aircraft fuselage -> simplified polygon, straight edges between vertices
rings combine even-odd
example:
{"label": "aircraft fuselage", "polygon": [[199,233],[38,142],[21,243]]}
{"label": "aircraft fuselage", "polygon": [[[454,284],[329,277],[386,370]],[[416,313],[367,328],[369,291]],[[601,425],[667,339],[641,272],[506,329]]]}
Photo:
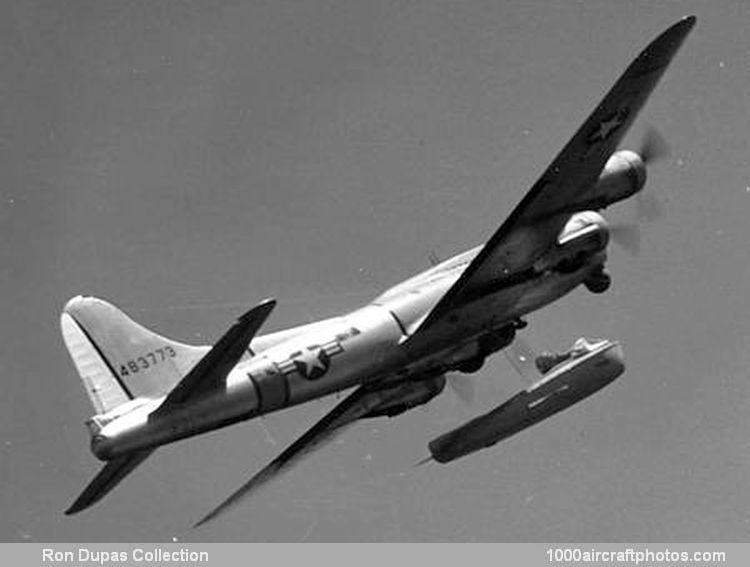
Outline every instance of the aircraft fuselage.
{"label": "aircraft fuselage", "polygon": [[[528,279],[498,289],[458,310],[455,327],[414,348],[408,343],[409,328],[428,312],[459,276],[478,249],[472,249],[392,288],[367,305],[348,314],[280,333],[276,341],[272,334],[254,340],[248,353],[228,375],[223,388],[157,417],[149,415],[164,399],[143,401],[128,412],[120,408],[117,419],[107,420],[105,416],[95,416],[90,422],[93,429],[92,450],[99,458],[107,460],[132,451],[154,447],[299,404],[364,383],[385,378],[398,380],[439,375],[478,355],[480,337],[506,326],[526,314],[554,301],[574,289],[593,271],[601,268],[606,257],[603,250],[590,255],[577,270],[566,273],[548,270]],[[264,350],[255,353],[257,344]]]}

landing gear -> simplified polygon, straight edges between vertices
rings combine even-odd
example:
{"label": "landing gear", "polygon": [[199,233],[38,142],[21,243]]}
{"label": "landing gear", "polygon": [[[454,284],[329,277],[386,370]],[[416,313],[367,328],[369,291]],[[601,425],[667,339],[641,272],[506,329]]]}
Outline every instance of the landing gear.
{"label": "landing gear", "polygon": [[611,284],[611,276],[602,269],[602,270],[593,273],[584,280],[584,284],[589,291],[596,294],[600,294],[606,292],[609,288]]}

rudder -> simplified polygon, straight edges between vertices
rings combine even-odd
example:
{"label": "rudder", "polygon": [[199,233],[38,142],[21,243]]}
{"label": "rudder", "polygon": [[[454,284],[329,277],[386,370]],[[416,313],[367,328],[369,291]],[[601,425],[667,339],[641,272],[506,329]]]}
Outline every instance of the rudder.
{"label": "rudder", "polygon": [[136,323],[115,306],[98,298],[78,296],[68,301],[61,316],[61,329],[65,343],[83,382],[88,395],[97,412],[104,413],[132,399],[140,397],[160,397],[169,392],[208,351],[209,347],[186,345],[159,335]]}

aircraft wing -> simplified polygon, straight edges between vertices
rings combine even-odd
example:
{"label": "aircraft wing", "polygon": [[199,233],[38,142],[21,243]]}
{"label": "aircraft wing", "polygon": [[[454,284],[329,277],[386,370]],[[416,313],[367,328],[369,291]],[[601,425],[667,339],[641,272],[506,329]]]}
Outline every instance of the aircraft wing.
{"label": "aircraft wing", "polygon": [[596,182],[607,161],[618,145],[695,23],[695,17],[691,16],[681,20],[666,30],[640,53],[507,219],[491,237],[455,283],[441,299],[418,328],[420,332],[441,321],[448,312],[483,295],[489,287],[528,268],[555,243],[570,214],[576,211],[576,204]]}
{"label": "aircraft wing", "polygon": [[276,304],[275,300],[270,299],[262,302],[242,316],[219,340],[213,347],[170,392],[162,403],[151,415],[157,416],[162,415],[191,398],[219,385],[243,355],[252,339],[269,315]]}
{"label": "aircraft wing", "polygon": [[364,417],[380,404],[390,402],[391,398],[379,398],[373,395],[377,390],[370,385],[365,385],[358,388],[337,405],[327,414],[288,447],[277,457],[255,475],[221,504],[193,526],[198,527],[208,522],[237,504],[244,498],[249,496],[265,484],[295,464],[313,450],[332,440],[341,429]]}

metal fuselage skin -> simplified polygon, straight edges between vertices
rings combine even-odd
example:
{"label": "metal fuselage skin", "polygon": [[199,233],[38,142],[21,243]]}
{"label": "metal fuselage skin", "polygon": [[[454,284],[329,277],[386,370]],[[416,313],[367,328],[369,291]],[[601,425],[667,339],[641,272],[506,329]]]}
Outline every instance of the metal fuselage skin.
{"label": "metal fuselage skin", "polygon": [[[374,380],[384,379],[405,380],[439,375],[463,361],[476,356],[479,338],[563,296],[582,283],[588,274],[602,266],[606,257],[604,250],[593,253],[579,269],[571,273],[545,272],[532,279],[499,290],[464,306],[462,320],[472,322],[469,331],[464,324],[458,334],[444,333],[435,339],[434,345],[421,345],[418,353],[412,353],[407,340],[407,329],[426,315],[459,276],[480,248],[475,248],[442,263],[392,288],[367,305],[346,315],[256,338],[247,354],[228,375],[223,389],[157,418],[149,415],[164,399],[134,400],[132,411],[118,407],[120,415],[97,430],[92,438],[92,450],[98,458],[108,460],[132,451],[151,448],[295,405]],[[502,305],[505,293],[520,297],[513,309],[498,313],[496,306]]]}

